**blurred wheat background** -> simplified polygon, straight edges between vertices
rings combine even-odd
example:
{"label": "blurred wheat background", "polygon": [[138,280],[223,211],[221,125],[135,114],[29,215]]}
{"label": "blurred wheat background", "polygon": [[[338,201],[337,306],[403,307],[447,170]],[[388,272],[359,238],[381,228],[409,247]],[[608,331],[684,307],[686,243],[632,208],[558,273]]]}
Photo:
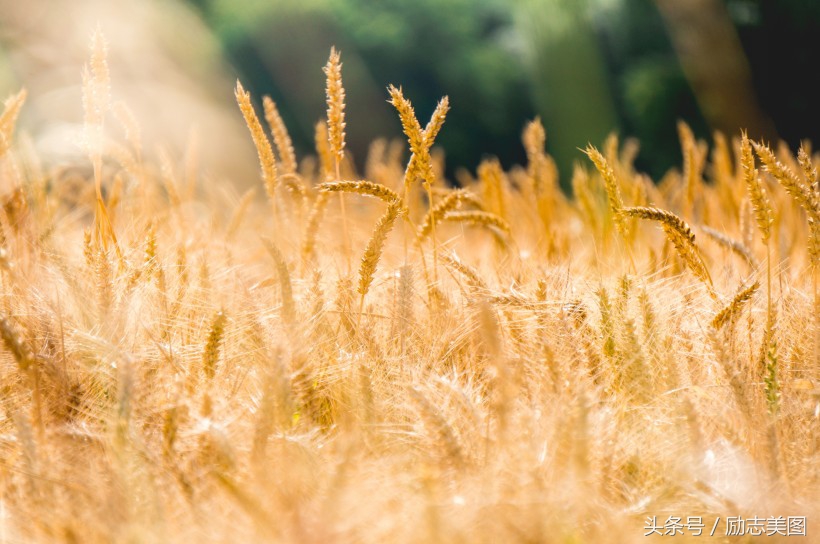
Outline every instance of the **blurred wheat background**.
{"label": "blurred wheat background", "polygon": [[[657,179],[682,159],[674,123],[686,119],[698,137],[711,141],[714,129],[731,135],[744,127],[753,138],[783,139],[795,148],[802,138],[816,140],[820,111],[811,96],[813,38],[820,24],[820,11],[813,3],[800,1],[711,0],[683,3],[646,0],[520,0],[372,2],[366,0],[258,1],[191,0],[183,1],[52,2],[3,0],[0,79],[5,90],[24,83],[37,100],[23,116],[23,126],[45,126],[44,117],[78,121],[77,80],[68,68],[81,60],[89,28],[100,21],[111,43],[112,69],[119,77],[122,94],[138,113],[155,112],[144,128],[150,139],[164,132],[163,144],[183,148],[191,130],[236,136],[239,129],[224,112],[225,82],[241,75],[251,91],[274,97],[292,134],[297,151],[312,149],[313,123],[322,102],[321,74],[309,68],[321,64],[331,44],[346,50],[351,115],[368,116],[369,122],[350,131],[349,149],[361,166],[372,139],[399,136],[382,96],[387,83],[401,84],[419,104],[432,104],[445,93],[458,105],[451,114],[456,122],[440,142],[448,149],[447,172],[452,179],[459,168],[474,169],[484,156],[497,156],[505,166],[523,162],[525,156],[515,143],[524,119],[539,115],[556,137],[547,144],[565,178],[586,142],[600,144],[612,130],[643,142],[637,165]],[[227,169],[214,165],[215,176],[247,165],[251,151],[244,141],[228,153],[207,153],[218,162],[231,162]],[[207,150],[236,144],[237,138],[201,139]],[[56,148],[66,133],[43,135]]]}

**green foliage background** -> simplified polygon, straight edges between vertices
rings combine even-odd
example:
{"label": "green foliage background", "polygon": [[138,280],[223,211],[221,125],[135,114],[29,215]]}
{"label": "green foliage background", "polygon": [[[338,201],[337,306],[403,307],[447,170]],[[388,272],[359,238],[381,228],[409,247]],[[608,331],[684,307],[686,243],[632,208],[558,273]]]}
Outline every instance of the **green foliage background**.
{"label": "green foliage background", "polygon": [[[685,119],[700,137],[710,139],[712,130],[703,119],[653,0],[300,0],[191,0],[218,34],[231,61],[255,95],[269,94],[279,103],[299,150],[308,152],[312,145],[313,120],[323,115],[322,74],[320,69],[332,44],[342,49],[349,112],[348,147],[361,165],[369,142],[381,135],[400,137],[399,124],[386,101],[386,84],[401,85],[423,119],[428,117],[440,96],[449,94],[453,108],[438,141],[448,152],[448,175],[456,165],[473,169],[483,156],[497,155],[505,166],[524,160],[519,137],[525,121],[540,114],[548,131],[548,149],[556,158],[566,184],[572,162],[580,160],[579,148],[590,142],[599,144],[610,131],[639,138],[642,148],[637,165],[656,178],[681,159],[675,126],[677,119]],[[795,0],[774,3],[761,0],[727,0],[724,4],[732,18],[753,69],[755,90],[784,138],[794,144],[799,138],[812,137],[810,119],[820,120],[818,107],[807,107],[810,88],[778,87],[765,75],[783,63],[794,64],[819,26],[820,12],[815,3]]]}

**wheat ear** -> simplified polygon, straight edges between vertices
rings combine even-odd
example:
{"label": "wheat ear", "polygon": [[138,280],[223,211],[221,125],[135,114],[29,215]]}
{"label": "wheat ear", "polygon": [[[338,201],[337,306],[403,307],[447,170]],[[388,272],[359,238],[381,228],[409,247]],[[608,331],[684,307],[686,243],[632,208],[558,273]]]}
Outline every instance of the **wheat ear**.
{"label": "wheat ear", "polygon": [[224,332],[226,321],[226,317],[224,311],[220,310],[215,315],[211,323],[206,343],[203,352],[203,371],[208,379],[213,379],[215,374],[219,356],[219,350],[224,338]]}
{"label": "wheat ear", "polygon": [[441,221],[444,215],[460,206],[463,202],[470,202],[474,204],[478,204],[477,198],[470,192],[464,189],[459,189],[448,192],[446,196],[437,203],[435,207],[431,208],[425,216],[418,230],[418,237],[422,240],[430,235],[435,223]]}
{"label": "wheat ear", "polygon": [[[328,61],[323,69],[326,76],[327,129],[328,135],[329,150],[334,162],[335,180],[341,180],[340,170],[342,161],[344,157],[345,137],[345,91],[342,83],[340,53],[332,46]],[[350,240],[344,196],[341,192],[339,198],[343,226],[344,244],[344,250],[348,260],[349,268]]]}
{"label": "wheat ear", "polygon": [[[432,167],[432,159],[430,155],[430,150],[445,120],[447,112],[449,111],[449,98],[446,96],[440,100],[422,134],[425,151],[424,158],[426,161],[422,166],[421,170],[423,174],[424,186],[427,192],[428,200],[428,208],[433,209],[434,205],[433,192],[432,188],[435,181],[435,176]],[[437,276],[438,264],[437,260],[438,250],[437,239],[435,233],[435,223],[431,224],[431,236],[433,243],[433,277],[435,282],[437,282]],[[410,160],[420,161],[423,157],[414,155]]]}
{"label": "wheat ear", "polygon": [[584,151],[593,163],[601,175],[604,181],[604,185],[613,219],[616,229],[625,240],[627,238],[628,232],[627,225],[620,212],[623,207],[623,202],[619,186],[614,171],[605,158],[595,147],[590,144]]}
{"label": "wheat ear", "polygon": [[811,187],[801,179],[788,167],[776,159],[775,155],[767,145],[755,142],[751,142],[755,150],[763,165],[806,212],[809,218],[816,222],[820,222],[820,206],[818,203],[818,198],[814,193]]}
{"label": "wheat ear", "polygon": [[261,125],[251,101],[250,93],[246,92],[241,84],[237,79],[235,91],[236,99],[252,138],[257,151],[262,170],[262,174],[266,190],[275,214],[276,212],[276,201],[275,192],[279,181],[276,162],[270,142]]}
{"label": "wheat ear", "polygon": [[[820,196],[813,185],[814,180],[810,179],[811,185],[802,180],[789,168],[776,159],[770,148],[763,144],[753,143],[756,152],[766,168],[805,211],[809,226],[809,234],[808,247],[809,255],[814,271],[813,283],[815,304],[815,312],[820,311],[820,293],[818,289],[817,267],[820,256]],[[820,316],[816,322],[815,343],[815,361],[820,365]]]}
{"label": "wheat ear", "polygon": [[438,408],[425,397],[420,388],[415,386],[407,389],[410,398],[418,408],[418,413],[424,425],[434,434],[437,445],[442,448],[446,456],[446,460],[456,466],[461,465],[464,461],[464,455],[456,435],[446,418]]}
{"label": "wheat ear", "polygon": [[738,293],[733,297],[732,301],[719,311],[713,319],[711,324],[714,329],[719,330],[727,323],[735,319],[745,304],[749,301],[760,286],[759,282],[756,282],[751,285],[738,291]]}
{"label": "wheat ear", "polygon": [[405,98],[401,89],[390,84],[388,91],[391,97],[390,102],[398,112],[404,133],[407,137],[411,153],[411,158],[405,173],[405,193],[404,197],[406,202],[409,185],[417,177],[425,178],[425,170],[430,161],[429,154],[425,146],[423,130],[416,116],[411,103]]}
{"label": "wheat ear", "polygon": [[345,93],[342,83],[340,53],[332,46],[328,61],[323,70],[326,76],[327,123],[328,129],[328,139],[331,151],[336,163],[337,170],[341,161],[344,157],[345,137]]}
{"label": "wheat ear", "polygon": [[490,211],[501,217],[506,219],[507,213],[504,191],[504,172],[498,159],[488,159],[481,162],[478,167],[477,172],[481,187],[481,194],[482,200],[487,206]]}
{"label": "wheat ear", "polygon": [[286,127],[275,102],[268,96],[263,96],[263,107],[266,121],[272,133],[281,163],[284,174],[295,174],[297,167],[296,157],[291,138]]}
{"label": "wheat ear", "polygon": [[[445,96],[438,104],[427,126],[422,129],[409,100],[405,98],[400,88],[390,85],[388,91],[391,97],[390,102],[398,112],[404,133],[407,137],[411,152],[411,156],[405,172],[403,202],[406,207],[408,203],[410,183],[417,177],[421,177],[428,196],[428,208],[433,210],[434,204],[432,187],[435,180],[429,151],[444,122],[447,113],[449,109],[449,99]],[[431,227],[431,235],[433,247],[433,279],[437,282],[437,242],[435,234],[435,223]]]}
{"label": "wheat ear", "polygon": [[659,222],[665,233],[668,240],[672,243],[679,255],[689,267],[693,274],[708,286],[711,295],[715,296],[713,289],[713,283],[707,267],[703,261],[695,241],[695,236],[686,222],[672,212],[652,207],[628,207],[622,209],[621,213],[625,216],[636,217]]}
{"label": "wheat ear", "polygon": [[291,326],[294,322],[295,312],[295,305],[292,290],[290,275],[288,269],[286,260],[276,245],[270,239],[262,237],[262,241],[271,256],[276,264],[277,272],[280,282],[282,301],[282,317],[285,323]]}
{"label": "wheat ear", "polygon": [[34,354],[15,325],[6,317],[0,317],[0,336],[2,336],[3,343],[12,355],[17,363],[20,370],[26,372],[35,364],[35,358]]}
{"label": "wheat ear", "polygon": [[28,376],[33,397],[33,418],[41,438],[44,437],[45,430],[42,417],[42,399],[40,387],[39,371],[35,354],[17,327],[6,317],[0,315],[0,335],[6,348],[10,351],[18,365],[19,370]]}
{"label": "wheat ear", "polygon": [[[305,264],[312,258],[319,226],[324,214],[328,201],[329,193],[320,190],[316,198],[309,214],[302,245],[302,257]],[[319,158],[320,179],[327,181],[332,179],[334,170],[332,153],[330,148],[327,123],[321,120],[316,123],[314,134],[316,152]]]}
{"label": "wheat ear", "polygon": [[805,144],[801,143],[798,152],[798,162],[803,170],[803,172],[816,198],[820,196],[820,176],[818,176],[818,171],[814,165],[808,151],[807,152]]}
{"label": "wheat ear", "polygon": [[527,157],[527,171],[528,175],[532,181],[536,194],[540,194],[543,189],[541,186],[543,180],[540,174],[544,163],[545,157],[544,149],[546,141],[546,132],[538,116],[526,125],[522,135],[522,142],[524,146]]}
{"label": "wheat ear", "polygon": [[316,152],[319,159],[320,179],[324,180],[328,180],[332,179],[334,172],[333,159],[329,143],[328,129],[327,124],[324,120],[319,120],[314,127],[314,140]]}
{"label": "wheat ear", "polygon": [[496,228],[506,234],[511,234],[511,229],[509,224],[504,219],[497,215],[487,212],[479,210],[469,210],[467,211],[450,211],[444,214],[442,220],[453,222],[460,222]]}
{"label": "wheat ear", "polygon": [[443,251],[440,255],[445,264],[465,277],[469,286],[475,290],[488,291],[488,288],[486,284],[481,278],[476,270],[472,267],[462,262],[455,253],[451,254],[443,253]]}
{"label": "wheat ear", "polygon": [[752,145],[745,132],[742,134],[741,147],[741,154],[740,158],[743,174],[743,178],[747,188],[756,222],[761,233],[763,243],[767,245],[771,235],[771,227],[773,223],[773,212],[771,203],[766,190],[761,181],[757,171],[752,153]]}
{"label": "wheat ear", "polygon": [[[820,368],[820,223],[813,221],[809,218],[810,226],[808,252],[812,268],[813,282],[815,321],[815,343],[814,352],[816,368]],[[810,185],[811,192],[814,196],[816,202],[820,202],[820,176],[803,144],[801,144],[798,153],[798,160]]]}
{"label": "wheat ear", "polygon": [[376,198],[388,203],[399,200],[399,195],[384,185],[364,180],[346,181],[326,182],[319,185],[318,189],[323,192],[343,192],[360,194]]}
{"label": "wheat ear", "polygon": [[2,115],[0,115],[0,158],[8,151],[11,146],[17,119],[24,103],[26,99],[27,93],[24,88],[17,93],[7,98],[4,103],[4,109]]}
{"label": "wheat ear", "polygon": [[772,285],[771,256],[771,247],[770,242],[774,213],[767,192],[760,179],[758,171],[755,167],[754,157],[752,153],[752,145],[744,130],[741,137],[740,160],[743,176],[757,225],[760,231],[762,240],[766,248],[767,274],[767,323],[771,322],[773,318]]}
{"label": "wheat ear", "polygon": [[700,176],[699,161],[697,145],[694,135],[690,127],[683,121],[679,121],[677,126],[683,158],[683,176],[685,187],[684,215],[691,216],[693,210],[695,194],[700,182]]}
{"label": "wheat ear", "polygon": [[736,240],[717,230],[707,226],[703,225],[699,228],[713,240],[720,245],[731,251],[740,257],[748,264],[750,268],[755,268],[757,264],[752,252],[743,242]]}
{"label": "wheat ear", "polygon": [[91,38],[91,54],[89,64],[84,67],[82,77],[83,81],[84,131],[84,143],[93,167],[95,183],[96,203],[95,201],[94,231],[98,241],[107,249],[112,242],[122,264],[123,259],[102,194],[102,152],[104,144],[104,120],[111,107],[110,76],[107,61],[107,44],[98,26]]}
{"label": "wheat ear", "polygon": [[98,26],[91,37],[91,54],[90,63],[83,68],[83,92],[85,143],[94,168],[95,186],[98,199],[102,199],[101,187],[102,175],[102,156],[104,119],[111,106],[110,76],[107,63],[107,44]]}
{"label": "wheat ear", "polygon": [[386,212],[378,221],[376,225],[362,257],[359,273],[359,281],[358,292],[361,296],[360,307],[360,316],[363,311],[365,297],[369,290],[388,235],[392,229],[396,220],[403,210],[403,206],[401,201],[397,200],[389,204]]}

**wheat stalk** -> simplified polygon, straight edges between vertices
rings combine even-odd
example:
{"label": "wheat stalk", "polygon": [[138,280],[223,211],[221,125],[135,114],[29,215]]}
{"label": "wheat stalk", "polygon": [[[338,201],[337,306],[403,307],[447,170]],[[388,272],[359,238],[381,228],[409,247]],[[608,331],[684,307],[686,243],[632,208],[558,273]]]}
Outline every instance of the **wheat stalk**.
{"label": "wheat stalk", "polygon": [[253,202],[256,192],[256,188],[252,187],[245,192],[240,198],[236,206],[226,229],[226,238],[230,240],[235,236],[245,217],[249,208]]}
{"label": "wheat stalk", "polygon": [[407,329],[413,322],[414,269],[412,265],[405,265],[399,268],[397,292],[397,297],[395,317],[397,324],[399,340],[400,353],[405,355]]}
{"label": "wheat stalk", "polygon": [[306,263],[312,258],[314,251],[319,225],[322,219],[328,201],[329,193],[325,192],[319,192],[315,199],[314,204],[311,210],[305,230],[304,239],[302,247],[302,253],[303,259]]}
{"label": "wheat stalk", "polygon": [[141,162],[142,154],[142,147],[141,130],[133,111],[123,102],[119,101],[113,105],[112,112],[119,123],[125,132],[125,138],[136,158],[136,162]]}
{"label": "wheat stalk", "polygon": [[[323,69],[326,76],[327,127],[329,150],[334,162],[335,180],[341,180],[340,170],[342,161],[344,157],[345,137],[345,116],[344,112],[345,106],[345,92],[342,83],[340,53],[332,46],[327,63]],[[340,192],[339,199],[343,228],[343,236],[344,250],[349,262],[350,248],[350,239],[344,195]]]}
{"label": "wheat stalk", "polygon": [[[776,159],[770,148],[764,144],[753,143],[755,150],[765,167],[806,212],[809,229],[808,250],[810,261],[814,269],[813,272],[815,312],[820,311],[820,290],[818,286],[817,270],[820,257],[820,195],[815,189],[815,179],[809,179],[810,184],[801,179],[788,167]],[[815,327],[815,362],[820,365],[820,317],[816,317]],[[804,160],[808,167],[808,175],[814,177],[811,171],[810,163]]]}
{"label": "wheat stalk", "polygon": [[[757,171],[752,153],[752,145],[746,133],[742,132],[740,155],[740,161],[747,190],[757,225],[761,233],[762,240],[766,247],[767,281],[767,326],[774,321],[772,295],[771,246],[770,241],[774,215],[771,203],[766,190],[761,181]],[[764,335],[764,346],[766,345],[765,334]]]}
{"label": "wheat stalk", "polygon": [[91,52],[89,64],[84,67],[82,75],[83,82],[84,130],[83,142],[94,170],[96,200],[95,204],[94,231],[97,241],[107,248],[113,244],[121,263],[123,258],[102,194],[102,153],[104,146],[104,118],[111,108],[110,76],[107,61],[107,44],[98,26],[92,35],[90,48]]}
{"label": "wheat stalk", "polygon": [[321,120],[316,123],[314,130],[314,140],[316,152],[319,158],[320,166],[320,178],[323,180],[331,180],[334,174],[333,158],[329,142],[328,127],[326,121]]}
{"label": "wheat stalk", "polygon": [[85,115],[84,120],[85,144],[94,168],[95,186],[98,199],[102,199],[101,187],[102,179],[102,158],[104,119],[111,106],[110,76],[107,63],[107,44],[98,26],[91,38],[91,54],[90,63],[84,67],[82,75],[83,81],[83,102]]}

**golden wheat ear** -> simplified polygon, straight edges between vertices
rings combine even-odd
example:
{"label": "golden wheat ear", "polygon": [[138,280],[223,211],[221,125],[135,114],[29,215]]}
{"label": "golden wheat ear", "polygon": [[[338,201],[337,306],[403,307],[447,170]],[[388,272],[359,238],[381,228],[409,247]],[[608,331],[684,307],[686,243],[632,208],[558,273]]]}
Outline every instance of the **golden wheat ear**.
{"label": "golden wheat ear", "polygon": [[236,81],[235,96],[238,104],[255,145],[262,170],[262,174],[268,196],[275,210],[275,192],[278,182],[277,165],[270,142],[264,131],[251,101],[250,93],[245,90],[240,81]]}
{"label": "golden wheat ear", "polygon": [[101,199],[102,153],[104,134],[104,120],[111,106],[110,76],[107,61],[107,42],[98,26],[91,38],[90,51],[90,61],[83,69],[83,102],[85,115],[84,120],[84,142],[94,168],[95,182],[97,197]]}
{"label": "golden wheat ear", "polygon": [[290,135],[277,107],[276,103],[268,96],[263,96],[263,106],[266,120],[273,136],[283,170],[285,174],[295,174],[297,168],[297,164],[295,152]]}
{"label": "golden wheat ear", "polygon": [[616,229],[625,239],[627,236],[627,225],[621,212],[622,208],[624,207],[619,185],[614,170],[597,148],[589,144],[584,152],[593,163],[603,179],[611,213],[615,224]]}
{"label": "golden wheat ear", "polygon": [[700,177],[703,164],[702,156],[705,155],[699,147],[694,135],[688,124],[683,121],[679,121],[677,125],[683,159],[683,175],[685,186],[684,216],[690,217],[694,206],[694,200],[701,182]]}
{"label": "golden wheat ear", "polygon": [[756,222],[760,231],[764,244],[768,243],[771,233],[771,227],[773,223],[773,209],[765,188],[761,182],[755,165],[755,161],[752,152],[752,144],[745,132],[742,132],[740,159],[744,179],[749,195]]}
{"label": "golden wheat ear", "polygon": [[820,220],[820,200],[814,193],[811,187],[789,167],[778,160],[769,146],[761,143],[751,142],[764,167],[784,188],[806,212],[809,217],[816,222]]}
{"label": "golden wheat ear", "polygon": [[744,306],[753,296],[760,286],[760,282],[755,282],[747,287],[740,289],[729,304],[728,304],[717,313],[713,319],[711,324],[714,329],[719,330],[727,323],[734,321]]}
{"label": "golden wheat ear", "polygon": [[0,116],[0,158],[8,151],[11,146],[17,119],[27,96],[27,92],[24,88],[17,93],[5,99],[3,112]]}
{"label": "golden wheat ear", "polygon": [[327,114],[328,138],[332,154],[335,158],[337,171],[344,156],[345,138],[345,92],[342,82],[341,70],[342,66],[340,53],[332,46],[328,61],[323,70],[326,76]]}
{"label": "golden wheat ear", "polygon": [[426,153],[426,148],[424,140],[424,133],[416,116],[411,102],[405,98],[401,89],[390,84],[388,91],[391,97],[390,103],[394,106],[397,111],[411,151],[411,156],[405,174],[405,200],[407,196],[409,184],[418,177],[424,178],[424,165],[429,162],[429,153]]}
{"label": "golden wheat ear", "polygon": [[325,192],[340,192],[360,194],[379,199],[389,204],[400,199],[399,195],[384,185],[364,180],[328,182],[319,185],[319,190]]}
{"label": "golden wheat ear", "polygon": [[85,115],[84,122],[84,144],[90,160],[93,166],[96,198],[95,202],[94,231],[97,242],[107,249],[112,244],[121,263],[123,258],[105,202],[102,195],[102,154],[104,143],[104,120],[111,108],[110,76],[107,61],[107,43],[100,28],[97,27],[91,38],[90,51],[90,60],[83,70],[83,103]]}
{"label": "golden wheat ear", "polygon": [[389,204],[386,212],[378,221],[376,225],[362,257],[359,273],[359,284],[358,291],[361,296],[359,317],[363,311],[365,297],[369,291],[374,278],[375,273],[378,263],[381,258],[384,246],[388,235],[393,228],[396,220],[403,212],[403,208],[402,204],[399,200],[395,200]]}
{"label": "golden wheat ear", "polygon": [[703,260],[695,240],[695,236],[688,224],[680,217],[669,211],[651,207],[629,207],[621,209],[621,215],[639,218],[658,222],[664,231],[668,240],[672,243],[681,259],[685,262],[695,276],[699,278],[709,289],[710,296],[715,297],[712,278]]}
{"label": "golden wheat ear", "polygon": [[[341,70],[342,66],[340,53],[332,46],[329,58],[323,70],[326,76],[327,130],[327,141],[330,154],[333,158],[335,180],[340,182],[341,174],[341,165],[345,155],[345,92],[342,82]],[[343,231],[343,248],[349,270],[351,247],[347,214],[343,192],[339,194],[339,201]],[[317,131],[321,128],[317,124]],[[320,151],[320,155],[324,152]]]}

